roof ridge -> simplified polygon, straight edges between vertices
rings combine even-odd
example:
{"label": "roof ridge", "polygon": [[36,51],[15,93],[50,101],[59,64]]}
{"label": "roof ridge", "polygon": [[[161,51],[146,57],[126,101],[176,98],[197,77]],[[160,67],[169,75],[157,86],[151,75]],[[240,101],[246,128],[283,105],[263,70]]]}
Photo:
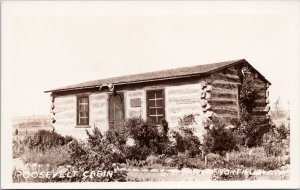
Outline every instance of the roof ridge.
{"label": "roof ridge", "polygon": [[219,64],[231,62],[235,63],[236,62],[241,61],[246,59],[238,59],[236,60],[235,60],[219,62],[212,63],[199,65],[195,65],[182,67],[178,67],[169,69],[159,70],[144,72],[140,73],[136,73],[125,75],[118,76],[106,78],[92,80],[80,83],[76,83],[79,84],[80,84],[88,82],[94,82],[98,81],[111,79],[125,77],[135,76],[137,75],[150,74],[160,72],[170,71],[180,69],[186,69],[195,68],[201,66],[205,66],[215,64]]}

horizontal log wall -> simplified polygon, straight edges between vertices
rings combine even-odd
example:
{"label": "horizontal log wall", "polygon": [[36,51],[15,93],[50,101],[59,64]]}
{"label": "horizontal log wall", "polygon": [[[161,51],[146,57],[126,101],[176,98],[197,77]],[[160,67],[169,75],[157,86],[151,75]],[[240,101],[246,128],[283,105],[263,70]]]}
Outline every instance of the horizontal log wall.
{"label": "horizontal log wall", "polygon": [[169,125],[170,128],[174,128],[178,127],[178,124],[179,120],[184,118],[184,116],[191,114],[195,115],[195,118],[197,125],[196,129],[195,127],[196,133],[202,133],[203,128],[201,127],[202,125],[202,120],[204,116],[201,104],[201,93],[202,91],[200,81],[199,83],[176,86],[169,86],[165,88],[165,102],[166,108],[165,106],[166,120],[168,121]]}
{"label": "horizontal log wall", "polygon": [[109,127],[108,124],[108,94],[106,93],[94,93],[96,94],[92,94],[89,96],[90,106],[90,120],[89,122],[91,127],[95,126],[97,127],[102,131],[107,131]]}
{"label": "horizontal log wall", "polygon": [[70,96],[67,96],[55,97],[54,102],[54,107],[53,112],[55,112],[54,117],[56,121],[53,125],[55,129],[55,131],[63,135],[73,135],[73,129],[75,128],[76,124],[76,96],[68,95]]}
{"label": "horizontal log wall", "polygon": [[[211,75],[209,79],[212,85],[211,104],[212,110],[216,115],[223,118],[228,121],[232,119],[237,119],[239,116],[238,88],[241,83],[239,76],[240,68],[231,67],[213,74]],[[253,73],[254,81],[254,87],[258,92],[258,96],[254,103],[254,106],[252,114],[259,125],[263,125],[267,123],[266,108],[267,104],[266,99],[267,86],[265,81],[259,78],[257,74]]]}
{"label": "horizontal log wall", "polygon": [[[192,114],[196,116],[195,118],[197,123],[196,133],[200,134],[204,132],[202,122],[213,113],[220,117],[224,118],[228,120],[238,118],[239,112],[238,103],[238,86],[242,84],[239,80],[239,75],[240,69],[236,68],[228,68],[215,73],[207,77],[189,78],[184,81],[164,82],[152,84],[152,83],[140,85],[124,87],[116,90],[124,92],[125,115],[125,119],[135,116],[146,119],[146,91],[149,89],[164,89],[165,93],[165,114],[170,128],[176,128],[180,119],[187,115]],[[64,135],[72,135],[79,138],[85,137],[85,128],[76,128],[76,94],[67,94],[54,97],[52,113],[55,120],[54,125],[56,130]],[[89,123],[91,127],[89,130],[94,126],[98,126],[102,132],[108,130],[108,92],[94,92],[89,92],[90,112],[90,119]],[[266,98],[267,85],[264,81],[257,77],[255,79],[255,88],[259,91],[259,95],[255,103],[255,107],[253,111],[255,118],[263,124],[267,121],[266,113],[265,109],[267,105]]]}
{"label": "horizontal log wall", "polygon": [[232,119],[237,119],[239,114],[238,105],[238,87],[241,83],[239,79],[238,70],[239,69],[233,68],[227,68],[211,75],[210,77],[211,85],[212,85],[211,102],[212,111],[219,117],[223,118],[227,121],[230,121]]}
{"label": "horizontal log wall", "polygon": [[261,79],[256,75],[254,80],[255,84],[254,87],[258,92],[258,96],[254,103],[254,107],[252,112],[252,116],[253,114],[255,120],[257,121],[258,125],[264,125],[268,124],[268,116],[267,118],[268,110],[266,110],[266,109],[268,105],[266,100],[267,98],[267,92],[268,90],[267,83]]}
{"label": "horizontal log wall", "polygon": [[89,111],[90,109],[89,116],[90,116],[89,121],[89,126],[81,127],[77,126],[77,98],[75,95],[61,96],[55,97],[54,102],[54,110],[53,108],[55,123],[53,124],[55,131],[63,135],[70,135],[76,138],[80,139],[84,139],[87,137],[85,129],[91,131],[95,125],[97,127],[103,132],[108,129],[108,114],[107,93],[95,93],[89,95]]}

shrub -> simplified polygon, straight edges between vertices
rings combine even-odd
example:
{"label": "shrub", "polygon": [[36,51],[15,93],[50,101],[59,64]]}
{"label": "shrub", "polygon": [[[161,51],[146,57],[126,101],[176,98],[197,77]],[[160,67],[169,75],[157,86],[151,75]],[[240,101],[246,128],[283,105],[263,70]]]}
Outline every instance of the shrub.
{"label": "shrub", "polygon": [[60,146],[52,147],[49,149],[42,151],[34,149],[32,150],[26,151],[22,156],[25,162],[28,163],[46,164],[50,164],[52,166],[58,166],[63,165],[67,163],[69,159],[69,147],[66,145],[62,145],[64,146]]}
{"label": "shrub", "polygon": [[263,142],[263,138],[264,134],[268,132],[271,128],[272,127],[270,124],[264,125],[260,125],[256,122],[247,123],[243,126],[245,135],[246,135],[245,144],[246,146],[250,147],[261,146],[262,142]]}
{"label": "shrub", "polygon": [[133,138],[135,142],[135,144],[134,145],[130,147],[126,147],[127,156],[126,157],[130,159],[140,159],[145,160],[148,155],[153,154],[163,154],[168,151],[169,146],[170,142],[167,135],[168,129],[166,123],[164,124],[164,128],[163,132],[159,132],[159,131],[156,125],[153,121],[149,119],[145,121],[140,118],[133,117],[135,118],[131,118],[126,122],[125,126],[125,130],[129,133],[127,133],[127,136]]}
{"label": "shrub", "polygon": [[26,152],[24,144],[22,141],[22,140],[15,138],[17,139],[14,139],[12,144],[14,145],[12,145],[13,151],[13,158],[17,158],[20,157]]}
{"label": "shrub", "polygon": [[162,159],[162,164],[165,166],[172,167],[176,167],[178,164],[178,158],[175,156],[171,156],[173,157],[166,157]]}
{"label": "shrub", "polygon": [[148,165],[152,165],[158,163],[159,162],[159,158],[158,157],[154,155],[151,155],[147,157],[146,160],[146,161]]}
{"label": "shrub", "polygon": [[207,161],[207,167],[210,168],[219,168],[225,165],[223,164],[225,163],[223,158],[220,155],[212,153],[210,153],[206,155]]}
{"label": "shrub", "polygon": [[190,157],[185,153],[180,153],[177,155],[176,166],[179,168],[177,169],[181,169],[186,165],[184,164],[188,161],[186,160]]}
{"label": "shrub", "polygon": [[194,135],[193,129],[189,128],[181,127],[180,126],[179,131],[172,131],[172,135],[176,142],[175,145],[176,151],[173,152],[178,152],[182,153],[187,152],[188,156],[191,157],[195,157],[195,156],[200,154],[201,152],[200,147],[202,146],[198,137]]}
{"label": "shrub", "polygon": [[263,142],[262,144],[264,149],[267,154],[267,155],[280,156],[287,154],[289,154],[289,149],[290,133],[289,128],[288,128],[283,125],[278,126],[280,127],[275,127],[263,136]]}
{"label": "shrub", "polygon": [[145,160],[149,154],[150,155],[152,153],[150,149],[148,147],[144,146],[142,146],[138,143],[137,142],[134,146],[130,147],[126,147],[125,151],[126,159],[132,159],[141,160]]}
{"label": "shrub", "polygon": [[190,168],[204,169],[206,167],[205,164],[204,160],[202,160],[199,156],[192,158],[186,153],[180,153],[176,156],[178,157],[173,160],[174,163],[176,167],[177,165],[178,169],[182,169],[183,167]]}
{"label": "shrub", "polygon": [[[74,139],[69,145],[70,151],[70,156],[69,163],[78,167],[81,175],[79,175],[77,180],[90,181],[126,181],[127,172],[125,171],[115,170],[116,163],[121,162],[125,162],[124,156],[120,150],[116,145],[110,143],[114,141],[115,136],[113,136],[114,132],[111,131],[103,135],[96,126],[91,133],[87,131],[88,139],[87,143],[81,143]],[[88,178],[86,179],[82,179],[82,173],[85,171],[100,171],[107,170],[107,171],[112,170],[114,171],[112,178],[96,178],[92,179]]]}
{"label": "shrub", "polygon": [[277,131],[279,135],[279,137],[281,140],[286,139],[290,136],[290,130],[289,126],[284,126],[286,125],[282,124],[280,126],[276,128]]}
{"label": "shrub", "polygon": [[187,158],[184,163],[184,166],[188,168],[193,168],[202,169],[206,168],[205,163],[204,161],[199,158],[195,157],[197,158]]}
{"label": "shrub", "polygon": [[69,136],[65,137],[64,137],[57,133],[53,131],[43,130],[39,130],[32,136],[28,136],[24,139],[24,143],[26,147],[32,150],[33,149],[35,149],[43,151],[52,147],[58,146],[62,146],[66,144],[71,141],[72,141],[73,138]]}
{"label": "shrub", "polygon": [[226,123],[220,119],[216,117],[212,117],[212,124],[210,124],[210,127],[206,127],[206,133],[203,138],[203,149],[206,154],[210,153],[214,153],[222,155],[225,155],[226,152],[237,149],[237,139],[235,135],[234,134],[233,129],[226,129],[225,127]]}
{"label": "shrub", "polygon": [[178,129],[176,130],[171,131],[171,136],[174,140],[173,146],[170,146],[169,151],[169,155],[174,155],[180,153],[185,153],[190,157],[195,157],[200,154],[201,143],[199,139],[194,133],[195,127],[197,127],[197,124],[195,118],[195,114],[188,114],[190,115],[186,115],[178,121]]}
{"label": "shrub", "polygon": [[[53,132],[43,131],[38,132],[31,138],[26,139],[31,151],[25,155],[25,160],[28,162],[32,162],[44,164],[49,163],[55,166],[69,165],[73,165],[78,172],[78,175],[70,179],[66,178],[57,178],[45,179],[47,180],[42,182],[74,181],[89,181],[93,182],[100,181],[126,181],[127,172],[124,170],[119,170],[117,166],[117,162],[125,162],[125,158],[120,148],[124,143],[120,138],[119,134],[112,131],[107,132],[103,136],[98,128],[95,127],[91,133],[87,131],[88,138],[87,142],[80,142],[75,139],[68,137],[65,138]],[[113,171],[112,178],[107,177],[107,178],[96,177],[92,178],[84,178],[83,173],[86,171],[105,171]],[[117,145],[111,144],[116,143]]]}

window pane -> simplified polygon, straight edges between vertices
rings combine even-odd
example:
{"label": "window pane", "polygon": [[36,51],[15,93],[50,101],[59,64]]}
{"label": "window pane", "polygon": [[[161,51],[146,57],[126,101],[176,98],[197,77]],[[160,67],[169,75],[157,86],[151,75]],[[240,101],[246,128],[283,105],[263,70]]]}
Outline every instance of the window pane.
{"label": "window pane", "polygon": [[80,117],[88,117],[88,116],[87,112],[80,112]]}
{"label": "window pane", "polygon": [[155,92],[156,94],[156,98],[162,98],[162,91],[157,91]]}
{"label": "window pane", "polygon": [[87,98],[81,98],[80,101],[80,103],[87,103],[88,102]]}
{"label": "window pane", "polygon": [[155,97],[155,92],[151,91],[147,92],[148,94],[148,99],[154,99]]}
{"label": "window pane", "polygon": [[156,115],[156,109],[154,108],[150,109],[152,108],[149,109],[149,114],[152,115]]}
{"label": "window pane", "polygon": [[80,104],[79,107],[80,112],[81,111],[85,111],[85,105]]}
{"label": "window pane", "polygon": [[161,99],[162,100],[157,100],[156,102],[156,106],[159,107],[163,107],[163,100]]}
{"label": "window pane", "polygon": [[149,100],[149,107],[155,107],[155,100]]}
{"label": "window pane", "polygon": [[163,108],[157,108],[156,111],[157,109],[157,114],[161,114],[162,116],[163,112]]}
{"label": "window pane", "polygon": [[80,124],[87,124],[88,119],[86,118],[80,118],[80,122],[79,120]]}

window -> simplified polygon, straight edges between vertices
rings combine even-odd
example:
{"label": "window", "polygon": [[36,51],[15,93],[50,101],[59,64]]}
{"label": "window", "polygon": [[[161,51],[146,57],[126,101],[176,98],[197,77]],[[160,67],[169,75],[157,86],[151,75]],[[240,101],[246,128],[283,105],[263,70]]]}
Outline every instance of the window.
{"label": "window", "polygon": [[147,91],[147,116],[151,118],[156,124],[161,124],[162,119],[165,117],[165,108],[164,95],[163,90],[150,90],[152,91]]}
{"label": "window", "polygon": [[89,125],[89,97],[87,96],[80,96],[82,97],[77,97],[77,124],[80,125]]}

